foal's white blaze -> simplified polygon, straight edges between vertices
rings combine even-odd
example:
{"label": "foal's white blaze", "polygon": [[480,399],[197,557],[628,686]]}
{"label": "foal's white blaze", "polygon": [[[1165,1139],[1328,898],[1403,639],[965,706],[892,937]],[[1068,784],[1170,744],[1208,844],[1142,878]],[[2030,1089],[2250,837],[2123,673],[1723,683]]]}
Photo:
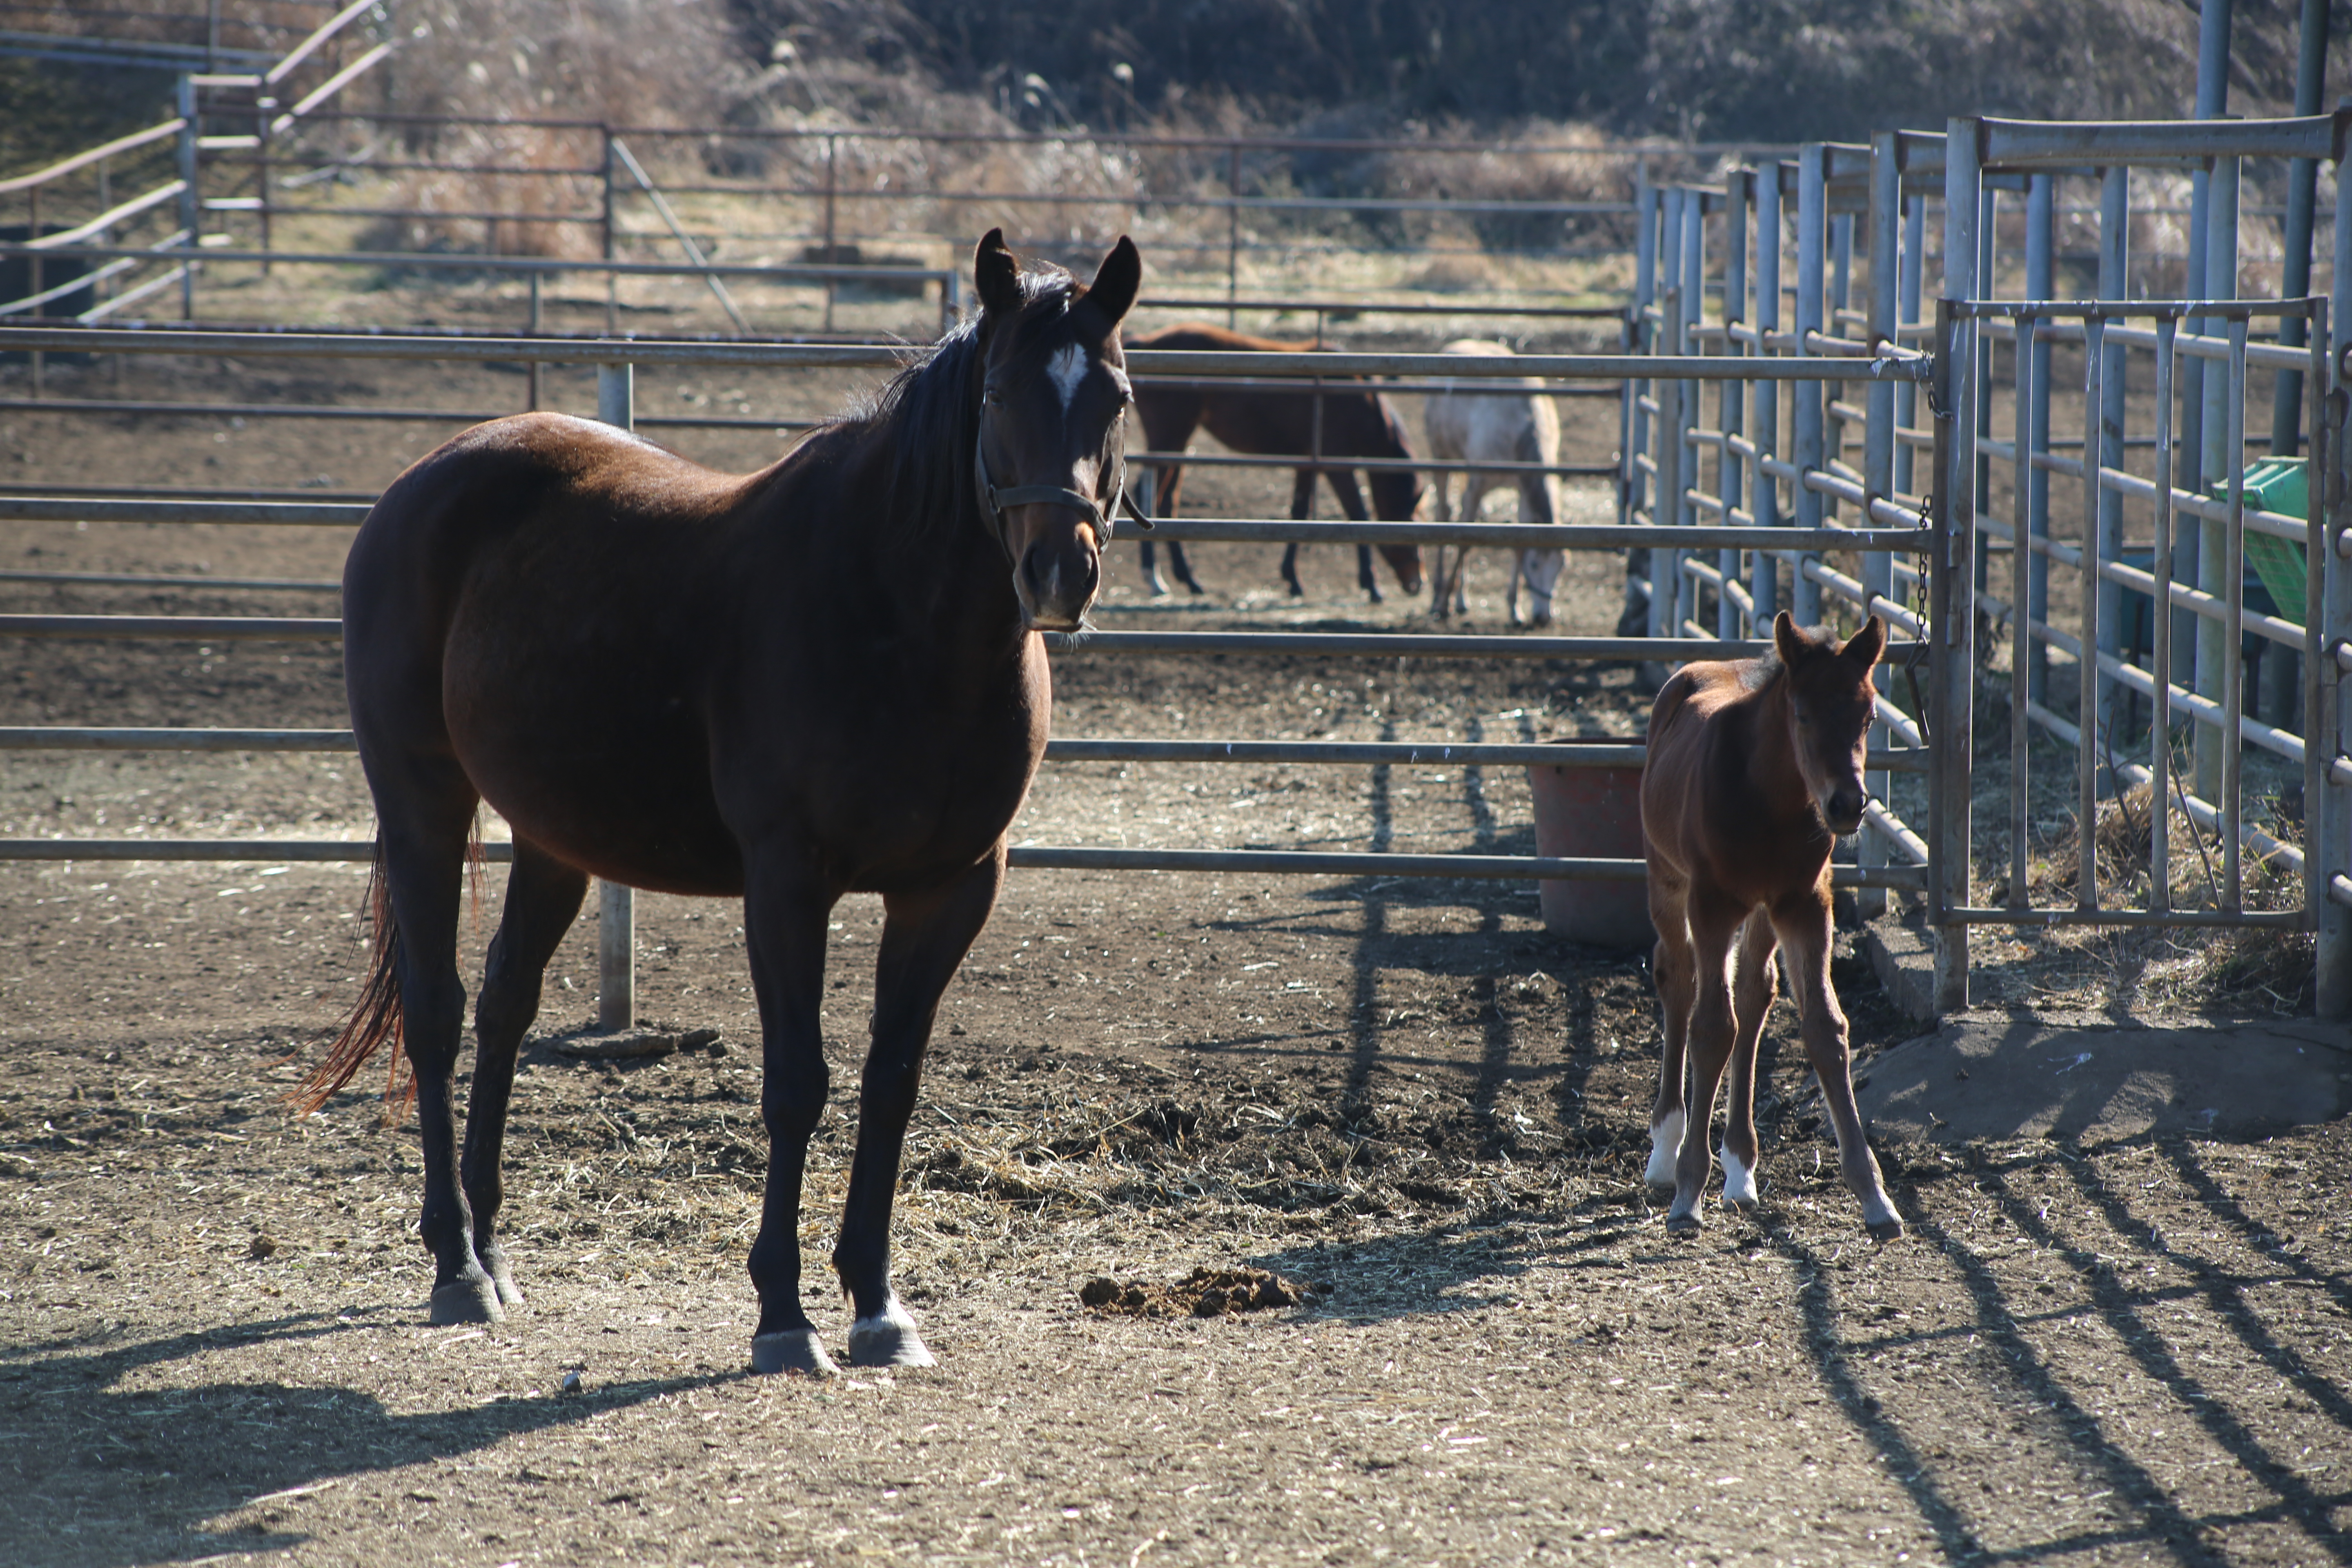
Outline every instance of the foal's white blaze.
{"label": "foal's white blaze", "polygon": [[1682,1109],[1671,1112],[1652,1129],[1653,1148],[1645,1172],[1645,1182],[1652,1186],[1670,1187],[1676,1184],[1676,1168],[1687,1115]]}
{"label": "foal's white blaze", "polygon": [[1717,1151],[1725,1171],[1723,1194],[1726,1203],[1744,1207],[1756,1205],[1759,1201],[1759,1191],[1753,1172],[1726,1145]]}
{"label": "foal's white blaze", "polygon": [[1079,344],[1068,343],[1058,350],[1047,364],[1047,374],[1059,393],[1066,419],[1073,404],[1078,387],[1087,373],[1088,363],[1085,350]]}

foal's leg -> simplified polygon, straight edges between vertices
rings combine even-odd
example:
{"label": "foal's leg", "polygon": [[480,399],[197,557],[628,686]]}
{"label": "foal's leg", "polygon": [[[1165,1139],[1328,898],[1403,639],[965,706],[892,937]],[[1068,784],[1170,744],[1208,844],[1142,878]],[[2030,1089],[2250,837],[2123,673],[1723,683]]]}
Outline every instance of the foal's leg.
{"label": "foal's leg", "polygon": [[502,1200],[501,1157],[516,1059],[520,1041],[539,1011],[545,967],[582,907],[588,880],[586,873],[556,860],[528,841],[517,839],[499,928],[492,941],[476,1012],[477,1055],[461,1162],[462,1186],[471,1213],[473,1250],[504,1306],[520,1305],[522,1299],[495,1231]]}
{"label": "foal's leg", "polygon": [[[1464,494],[1458,521],[1475,523],[1480,520],[1484,497],[1491,486],[1489,479],[1472,469],[1464,476]],[[1454,608],[1457,613],[1467,614],[1466,584],[1460,565],[1466,561],[1469,546],[1460,546],[1456,570],[1452,587]],[[1510,590],[1513,620],[1516,621],[1516,581]]]}
{"label": "foal's leg", "polygon": [[1658,1088],[1651,1118],[1652,1151],[1645,1172],[1645,1183],[1652,1187],[1672,1187],[1687,1121],[1685,1099],[1687,1033],[1695,991],[1695,975],[1685,906],[1688,892],[1688,879],[1654,855],[1650,857],[1647,888],[1652,923],[1659,937],[1653,953],[1653,979],[1661,1006],[1663,1045]]}
{"label": "foal's leg", "polygon": [[941,994],[990,914],[1002,880],[1005,862],[1001,846],[991,857],[940,889],[886,897],[886,924],[877,964],[873,1037],[863,1077],[858,1134],[843,1228],[833,1258],[844,1288],[852,1298],[856,1314],[849,1340],[849,1360],[856,1365],[930,1365],[932,1358],[888,1281],[889,1222],[907,1127],[915,1104],[924,1055]]}
{"label": "foal's leg", "polygon": [[371,787],[378,806],[383,873],[394,922],[404,1047],[415,1075],[425,1181],[420,1235],[436,1262],[428,1321],[436,1325],[501,1321],[503,1314],[495,1283],[476,1257],[461,1173],[454,1114],[454,1071],[463,1024],[464,993],[454,959],[460,892],[468,835],[478,798],[456,761],[441,756],[372,752],[367,758]]}
{"label": "foal's leg", "polygon": [[[1439,619],[1448,618],[1453,611],[1449,595],[1449,546],[1442,542],[1435,549],[1432,604],[1433,614]],[[1449,491],[1453,476],[1450,470],[1440,468],[1433,473],[1433,514],[1435,521],[1443,524],[1454,521],[1449,500]],[[1466,546],[1453,547],[1451,572],[1458,573],[1462,557],[1466,554]],[[1444,457],[1451,455],[1441,452],[1433,455]]]}
{"label": "foal's leg", "polygon": [[1712,1165],[1708,1134],[1717,1096],[1734,1043],[1731,973],[1733,944],[1746,910],[1708,887],[1695,886],[1684,904],[1690,931],[1695,998],[1689,1029],[1689,1121],[1675,1170],[1675,1188],[1666,1224],[1670,1235],[1694,1235],[1700,1226],[1700,1205]]}
{"label": "foal's leg", "polygon": [[1724,1200],[1742,1207],[1753,1205],[1759,1199],[1754,1175],[1760,1150],[1754,1124],[1755,1068],[1760,1035],[1777,990],[1776,936],[1765,910],[1752,910],[1741,930],[1734,984],[1734,1039],[1731,1084],[1721,1156],[1724,1171]]}
{"label": "foal's leg", "polygon": [[[1314,469],[1303,468],[1295,471],[1291,512],[1292,521],[1304,521],[1311,513],[1316,474]],[[1299,546],[1295,541],[1286,544],[1281,562],[1281,574],[1293,597],[1303,597],[1303,589],[1297,573],[1297,561]]]}
{"label": "foal's leg", "polygon": [[1847,1022],[1832,988],[1828,967],[1832,938],[1832,902],[1825,880],[1774,908],[1773,921],[1791,960],[1792,982],[1802,1014],[1801,1035],[1838,1139],[1842,1174],[1861,1203],[1866,1226],[1874,1238],[1885,1241],[1903,1235],[1903,1221],[1886,1195],[1877,1163],[1864,1138],[1852,1082]]}
{"label": "foal's leg", "polygon": [[763,1036],[762,1118],[770,1138],[770,1159],[760,1229],[749,1257],[749,1269],[761,1305],[752,1346],[752,1366],[756,1373],[830,1373],[835,1368],[802,1304],[798,1225],[807,1144],[824,1110],[828,1082],[819,1020],[828,915],[838,895],[794,858],[772,854],[750,858],[745,900],[745,934]]}

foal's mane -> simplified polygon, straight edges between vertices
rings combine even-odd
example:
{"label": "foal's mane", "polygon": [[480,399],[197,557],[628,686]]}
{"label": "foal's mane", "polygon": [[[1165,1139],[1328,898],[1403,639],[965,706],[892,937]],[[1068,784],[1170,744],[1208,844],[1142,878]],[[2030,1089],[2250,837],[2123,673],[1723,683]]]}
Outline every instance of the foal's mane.
{"label": "foal's mane", "polygon": [[[890,382],[803,444],[803,452],[887,442],[891,459],[882,466],[887,488],[879,511],[887,525],[922,539],[973,519],[979,509],[973,457],[982,391],[980,363],[982,315],[967,316],[930,348],[911,351],[908,363]],[[1026,333],[1044,319],[1059,319],[1076,300],[1075,279],[1056,268],[1019,275],[1023,308],[1011,321],[990,321],[992,331]]]}

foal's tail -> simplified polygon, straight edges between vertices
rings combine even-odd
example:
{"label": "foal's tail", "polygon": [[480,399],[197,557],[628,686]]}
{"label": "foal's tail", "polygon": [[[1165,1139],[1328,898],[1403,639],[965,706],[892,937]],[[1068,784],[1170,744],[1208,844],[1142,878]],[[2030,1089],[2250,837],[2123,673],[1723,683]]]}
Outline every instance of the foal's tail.
{"label": "foal's tail", "polygon": [[389,1120],[415,1098],[415,1081],[402,1071],[403,1014],[397,974],[400,942],[385,877],[380,842],[371,871],[367,900],[373,932],[373,952],[365,981],[328,1053],[288,1100],[299,1114],[311,1114],[345,1086],[388,1040],[394,1047],[386,1088],[386,1115]]}

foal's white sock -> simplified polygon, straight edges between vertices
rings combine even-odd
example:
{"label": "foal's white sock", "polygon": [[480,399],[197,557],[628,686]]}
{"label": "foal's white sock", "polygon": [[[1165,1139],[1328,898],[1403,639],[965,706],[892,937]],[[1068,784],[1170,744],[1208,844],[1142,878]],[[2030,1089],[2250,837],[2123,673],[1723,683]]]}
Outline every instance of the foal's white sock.
{"label": "foal's white sock", "polygon": [[1674,1186],[1676,1181],[1676,1170],[1686,1121],[1686,1111],[1679,1109],[1670,1112],[1652,1128],[1652,1151],[1645,1173],[1646,1184],[1655,1186]]}

